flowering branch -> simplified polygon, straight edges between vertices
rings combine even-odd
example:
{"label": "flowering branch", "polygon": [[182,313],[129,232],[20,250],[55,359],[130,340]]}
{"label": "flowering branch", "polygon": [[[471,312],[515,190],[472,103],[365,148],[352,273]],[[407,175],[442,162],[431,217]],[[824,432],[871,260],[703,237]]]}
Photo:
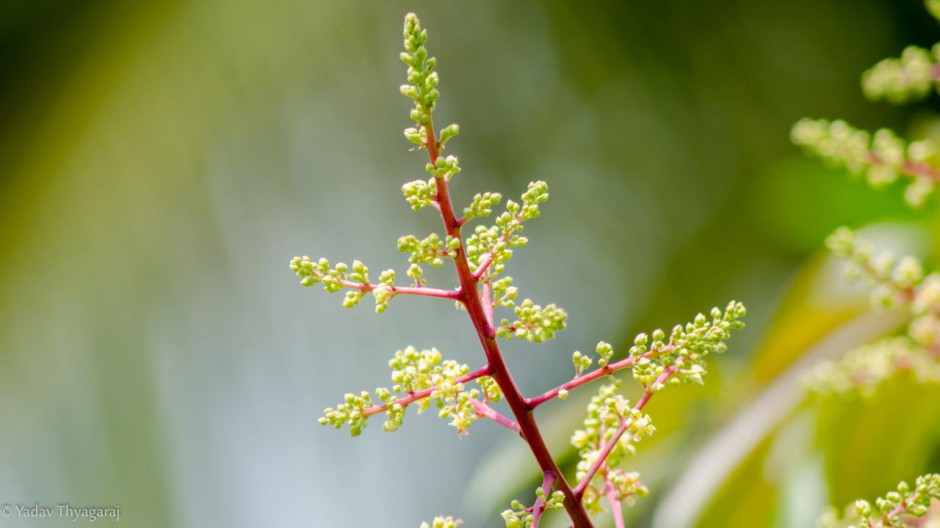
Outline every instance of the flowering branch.
{"label": "flowering branch", "polygon": [[[875,253],[873,244],[862,240],[849,228],[841,228],[828,238],[827,244],[834,254],[848,261],[847,271],[855,278],[865,276],[873,280],[872,303],[881,309],[902,306],[909,312],[910,319],[906,335],[891,336],[852,350],[839,360],[820,363],[808,376],[810,388],[818,393],[862,394],[870,397],[880,383],[899,372],[911,372],[922,382],[940,380],[940,363],[936,354],[940,347],[940,273],[925,274],[921,261],[909,256],[897,260],[888,250]],[[891,184],[900,174],[913,180],[905,190],[905,200],[912,206],[920,206],[940,183],[940,151],[937,143],[929,138],[908,143],[886,128],[872,134],[855,128],[840,120],[833,121],[802,119],[794,125],[791,134],[793,142],[818,155],[830,164],[844,166],[854,173],[865,171],[871,186]],[[940,498],[940,475],[928,474],[916,478],[914,491],[903,481],[892,491],[875,501],[875,508],[866,500],[857,500],[840,513],[833,508],[821,517],[819,525],[828,528],[858,527],[879,528],[898,528],[923,524],[928,519],[913,520],[927,514],[934,499]],[[862,88],[867,97],[897,103],[923,98],[940,87],[940,43],[930,51],[914,46],[907,47],[900,57],[882,60],[862,75]],[[925,0],[926,7],[933,17],[940,20],[940,0]]]}
{"label": "flowering branch", "polygon": [[[395,286],[395,271],[384,270],[376,284],[369,280],[367,267],[359,261],[333,266],[324,258],[295,257],[290,265],[305,287],[321,283],[329,293],[347,290],[343,305],[352,308],[369,292],[375,299],[377,313],[383,313],[395,295],[414,295],[450,299],[466,310],[487,362],[472,373],[467,365],[444,359],[436,348],[420,350],[408,345],[390,360],[392,388],[378,388],[373,393],[347,394],[341,404],[324,410],[320,423],[338,428],[348,427],[353,436],[359,435],[370,417],[385,412],[384,430],[395,431],[402,425],[407,407],[416,405],[420,414],[432,405],[463,435],[474,420],[485,417],[518,434],[526,442],[544,478],[533,507],[526,508],[516,501],[502,514],[509,528],[537,528],[546,510],[564,508],[575,528],[591,528],[596,495],[588,484],[603,466],[607,492],[620,516],[620,501],[646,494],[635,473],[624,473],[616,467],[626,446],[621,440],[627,430],[634,439],[654,431],[648,417],[639,412],[666,380],[700,383],[706,372],[703,361],[708,354],[723,352],[731,330],[743,327],[744,306],[733,301],[724,310],[712,309],[710,319],[702,313],[685,326],[676,326],[668,336],[661,330],[638,335],[626,358],[612,362],[614,350],[607,342],[597,344],[598,369],[582,374],[594,361],[576,351],[572,358],[576,372],[574,379],[533,398],[526,398],[517,387],[497,340],[516,338],[538,343],[549,340],[566,327],[567,313],[555,304],[540,305],[527,298],[516,304],[517,290],[508,276],[501,276],[516,249],[528,244],[521,234],[525,223],[541,215],[539,205],[549,198],[546,182],[531,182],[519,201],[508,200],[492,226],[480,225],[466,238],[461,229],[471,219],[487,217],[503,198],[499,193],[477,193],[458,218],[448,185],[460,169],[458,157],[441,155],[448,140],[459,134],[457,124],[436,131],[432,116],[439,95],[436,63],[424,46],[428,36],[412,13],[405,18],[403,62],[408,66],[406,83],[400,92],[415,102],[410,114],[415,125],[405,130],[406,138],[427,154],[429,178],[403,184],[402,193],[414,211],[427,207],[437,211],[443,224],[444,236],[433,233],[421,239],[409,234],[398,239],[398,250],[411,254],[407,276],[414,281],[414,286]],[[592,456],[583,450],[578,476],[583,482],[573,490],[544,441],[533,410],[551,398],[565,398],[569,390],[629,368],[648,391],[633,410],[616,391],[617,383],[603,387],[593,412],[603,414],[604,433],[577,431],[574,436],[590,439]],[[451,290],[426,287],[421,265],[440,266],[451,260],[459,286]],[[512,308],[516,321],[503,319],[495,325],[495,309]],[[451,518],[437,517],[433,527],[452,528],[460,523]],[[505,399],[511,414],[503,414],[490,405]],[[480,388],[468,387],[474,381]]]}
{"label": "flowering branch", "polygon": [[628,357],[622,360],[596,369],[588,373],[576,375],[573,379],[538,396],[526,400],[526,404],[530,409],[534,409],[545,402],[562,395],[566,396],[569,391],[598,379],[628,368],[632,368],[637,361],[641,359],[649,359],[655,356],[671,352],[676,348],[672,344],[660,349],[655,349],[635,357]]}
{"label": "flowering branch", "polygon": [[[393,295],[410,295],[432,297],[454,300],[458,300],[460,296],[459,292],[455,290],[446,290],[421,286],[416,287],[398,286],[393,286],[388,288],[388,292]],[[342,283],[344,287],[357,290],[364,293],[368,293],[373,291],[382,285],[357,283],[357,282],[344,280]]]}
{"label": "flowering branch", "polygon": [[605,464],[608,457],[613,450],[619,443],[624,434],[629,430],[638,430],[644,433],[649,425],[639,413],[644,408],[654,394],[657,387],[661,388],[670,377],[678,371],[675,367],[667,367],[663,373],[658,377],[652,386],[648,386],[640,399],[633,407],[630,414],[621,418],[619,426],[602,447],[599,454],[586,473],[574,489],[576,496],[582,497],[596,474]]}
{"label": "flowering branch", "polygon": [[[390,405],[398,405],[404,407],[416,401],[429,397],[438,388],[435,384],[429,388],[422,390],[410,393],[406,396],[397,399],[389,403],[371,406],[362,410],[362,416],[367,417],[383,412],[386,412]],[[465,383],[472,381],[489,374],[489,367],[485,366],[473,372],[459,377],[455,380],[459,383]]]}
{"label": "flowering branch", "polygon": [[542,493],[538,495],[536,501],[531,510],[533,519],[530,525],[530,528],[538,528],[542,516],[546,510],[547,502],[545,497],[551,490],[557,477],[553,472],[545,472],[543,476],[543,482],[539,489]]}
{"label": "flowering branch", "polygon": [[858,500],[844,508],[844,516],[840,519],[839,512],[831,508],[820,520],[820,525],[825,528],[838,528],[862,525],[871,528],[903,528],[911,526],[902,516],[923,517],[928,511],[932,500],[940,499],[940,474],[927,474],[917,478],[913,489],[904,481],[900,482],[894,491],[889,492],[884,496],[876,499],[874,507],[866,500]]}
{"label": "flowering branch", "polygon": [[929,139],[907,143],[888,129],[883,128],[873,134],[856,128],[841,120],[829,121],[825,120],[802,119],[793,126],[790,137],[794,143],[819,156],[832,165],[843,166],[853,173],[865,172],[871,186],[882,187],[895,181],[899,175],[909,176],[912,180],[905,190],[905,200],[912,206],[921,206],[940,181],[940,170],[938,166],[938,145]]}

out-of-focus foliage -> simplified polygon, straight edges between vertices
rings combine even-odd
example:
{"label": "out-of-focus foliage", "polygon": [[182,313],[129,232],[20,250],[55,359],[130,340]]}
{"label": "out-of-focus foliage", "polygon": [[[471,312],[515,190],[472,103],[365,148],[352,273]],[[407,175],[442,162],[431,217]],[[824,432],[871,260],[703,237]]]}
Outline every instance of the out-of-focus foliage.
{"label": "out-of-focus foliage", "polygon": [[[933,97],[901,109],[864,102],[858,87],[859,72],[913,44],[928,48],[940,34],[919,1],[682,2],[327,2],[223,0],[121,3],[11,0],[0,7],[0,419],[0,503],[121,504],[123,521],[133,526],[233,526],[356,525],[417,526],[426,512],[447,511],[475,526],[496,524],[505,499],[538,484],[520,481],[500,487],[487,471],[491,465],[528,475],[531,461],[494,427],[457,443],[449,429],[429,420],[395,436],[365,435],[354,442],[317,426],[315,417],[352,378],[385,380],[381,359],[412,341],[420,349],[435,344],[468,362],[474,352],[462,316],[408,301],[380,320],[366,310],[337,314],[334,299],[306,295],[286,276],[282,256],[313,248],[348,260],[357,255],[380,270],[402,264],[366,241],[393,240],[404,232],[427,232],[434,219],[384,199],[421,175],[399,134],[407,104],[398,94],[400,18],[411,9],[448,36],[434,41],[448,95],[438,110],[446,122],[461,122],[461,178],[481,181],[455,190],[464,204],[481,188],[517,189],[535,178],[550,183],[553,196],[519,265],[543,270],[520,286],[579,315],[549,345],[557,354],[557,370],[532,371],[519,382],[529,394],[570,376],[569,355],[600,338],[624,342],[638,330],[688,318],[699,307],[738,297],[749,307],[749,328],[711,372],[709,386],[668,391],[651,404],[658,428],[635,461],[651,496],[630,512],[638,526],[671,506],[669,491],[700,490],[699,526],[808,526],[826,504],[879,496],[936,462],[938,388],[885,385],[878,403],[831,400],[816,413],[800,407],[794,368],[889,331],[898,321],[866,314],[865,292],[846,287],[820,254],[823,238],[837,226],[894,222],[882,238],[917,248],[936,248],[936,213],[905,211],[897,185],[877,194],[805,159],[788,142],[789,125],[804,115],[843,119],[867,128],[891,127],[914,139],[937,137]],[[578,416],[556,415],[551,421],[550,445],[563,454]],[[441,459],[413,474],[414,493],[390,494],[419,454]],[[509,362],[522,366],[537,354],[526,342],[512,342]],[[427,317],[437,321],[438,334],[415,334]],[[14,518],[10,526],[37,526]]]}

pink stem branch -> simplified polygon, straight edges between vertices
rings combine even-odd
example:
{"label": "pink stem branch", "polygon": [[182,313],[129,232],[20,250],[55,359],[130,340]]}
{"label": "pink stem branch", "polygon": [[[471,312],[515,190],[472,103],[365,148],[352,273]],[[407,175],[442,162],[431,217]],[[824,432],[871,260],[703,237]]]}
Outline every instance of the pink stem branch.
{"label": "pink stem branch", "polygon": [[605,494],[610,504],[611,509],[611,513],[613,517],[615,528],[625,528],[625,525],[623,517],[621,501],[617,498],[615,489],[611,482],[607,481],[605,485]]}
{"label": "pink stem branch", "polygon": [[533,518],[530,528],[538,528],[541,518],[545,511],[547,499],[550,498],[553,485],[556,478],[555,474],[550,471],[544,472],[543,481],[541,488],[543,491],[543,495],[537,499],[531,510]]}
{"label": "pink stem branch", "polygon": [[[936,182],[940,182],[940,168],[934,167],[926,163],[916,162],[905,160],[895,166],[900,173],[909,176],[930,178]],[[886,163],[879,155],[874,152],[868,152],[868,161],[875,165],[885,165]]]}
{"label": "pink stem branch", "polygon": [[483,275],[492,263],[494,259],[493,253],[487,253],[484,259],[473,273],[474,280],[479,280]]}
{"label": "pink stem branch", "polygon": [[487,321],[490,325],[493,325],[493,303],[491,299],[491,289],[489,284],[485,283],[483,284],[482,299],[482,305]]}
{"label": "pink stem branch", "polygon": [[916,503],[919,497],[919,493],[916,493],[908,498],[903,500],[895,507],[881,518],[876,526],[877,527],[886,527],[890,526],[890,518],[899,515],[907,510],[910,505]]}
{"label": "pink stem branch", "polygon": [[557,397],[560,391],[564,390],[569,391],[573,389],[602,377],[606,376],[627,368],[632,368],[634,364],[638,359],[645,358],[650,358],[674,350],[674,345],[668,345],[662,348],[652,350],[638,356],[632,356],[617,362],[609,364],[590,372],[580,375],[565,383],[540,395],[526,400],[527,406],[532,410],[547,401]]}
{"label": "pink stem branch", "polygon": [[482,401],[475,399],[470,399],[470,402],[478,416],[488,418],[514,432],[521,435],[521,431],[519,425],[514,421],[500,413]]}
{"label": "pink stem branch", "polygon": [[[361,411],[364,417],[368,417],[378,413],[386,411],[389,405],[394,404],[398,404],[406,406],[416,401],[430,396],[437,389],[437,385],[415,392],[386,404],[373,406],[365,408]],[[483,376],[489,375],[490,369],[489,364],[477,370],[456,378],[456,383],[467,383]]]}
{"label": "pink stem branch", "polygon": [[[491,252],[487,252],[485,257],[475,271],[473,271],[473,278],[478,281],[482,277],[486,271],[495,260],[494,254]],[[515,231],[515,229],[506,230],[501,237],[500,242],[507,243],[512,235]],[[517,221],[521,218],[521,214],[515,217]]]}
{"label": "pink stem branch", "polygon": [[[632,415],[631,417],[623,418],[620,425],[613,435],[606,443],[585,476],[574,489],[575,494],[580,500],[591,481],[603,465],[613,449],[633,422]],[[646,405],[655,392],[649,386],[644,394],[633,408],[636,411],[642,410]],[[668,366],[665,370],[654,382],[652,386],[661,385],[679,369],[673,366]]]}
{"label": "pink stem branch", "polygon": [[[423,296],[456,300],[460,299],[460,290],[447,290],[423,287],[391,286],[388,290],[395,294]],[[345,287],[358,290],[365,293],[371,292],[382,284],[363,283],[341,279],[340,283]]]}

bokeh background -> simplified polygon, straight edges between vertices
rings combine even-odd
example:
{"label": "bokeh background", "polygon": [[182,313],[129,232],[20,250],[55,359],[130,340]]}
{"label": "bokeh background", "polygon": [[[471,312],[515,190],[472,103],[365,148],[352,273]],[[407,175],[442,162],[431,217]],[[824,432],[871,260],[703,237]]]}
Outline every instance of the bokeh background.
{"label": "bokeh background", "polygon": [[[421,176],[424,162],[402,137],[410,103],[397,93],[405,72],[398,58],[402,16],[415,10],[429,30],[442,81],[438,123],[459,122],[462,134],[450,144],[465,168],[453,185],[458,202],[487,189],[518,196],[530,179],[546,179],[553,195],[512,264],[517,285],[537,302],[556,302],[570,312],[569,330],[545,346],[512,343],[506,351],[524,389],[533,394],[570,377],[570,353],[606,339],[624,350],[635,332],[670,326],[733,298],[747,303],[749,325],[713,365],[706,387],[685,387],[659,395],[649,408],[660,429],[634,461],[653,494],[630,510],[631,526],[809,526],[825,505],[883,493],[900,479],[938,468],[938,389],[904,383],[888,386],[879,401],[806,400],[800,380],[802,368],[895,328],[898,320],[869,312],[865,289],[848,287],[822,249],[825,236],[839,225],[866,226],[885,243],[929,257],[936,237],[936,206],[909,212],[895,187],[879,192],[803,156],[788,141],[789,126],[801,117],[842,117],[862,127],[890,126],[913,136],[935,133],[935,98],[901,108],[864,101],[857,81],[862,70],[909,45],[940,41],[940,29],[918,0],[646,2],[269,1],[4,0],[0,13],[0,504],[121,506],[121,525],[140,527],[372,526],[413,527],[437,514],[458,515],[470,526],[495,526],[512,496],[526,500],[537,483],[533,462],[515,437],[479,421],[464,439],[434,416],[409,416],[400,432],[386,435],[376,423],[357,439],[316,424],[320,411],[350,392],[387,384],[387,360],[397,348],[434,346],[474,367],[482,361],[465,315],[433,301],[398,298],[382,317],[364,305],[344,313],[339,297],[298,287],[286,263],[300,253],[405,270],[394,241],[403,233],[425,234],[438,226],[430,212],[412,213],[400,196],[400,184]],[[567,440],[582,411],[587,391],[539,411],[553,450],[570,464]],[[74,526],[68,519],[0,518],[0,527]],[[443,271],[431,278],[446,286],[453,278]]]}

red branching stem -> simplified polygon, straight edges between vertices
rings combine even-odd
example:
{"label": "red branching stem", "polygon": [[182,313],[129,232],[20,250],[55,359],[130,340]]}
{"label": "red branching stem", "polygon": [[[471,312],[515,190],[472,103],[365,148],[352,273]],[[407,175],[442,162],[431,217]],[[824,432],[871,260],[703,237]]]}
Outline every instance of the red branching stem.
{"label": "red branching stem", "polygon": [[[406,406],[416,401],[430,396],[437,389],[436,385],[425,389],[413,392],[401,398],[395,400],[387,404],[371,406],[363,409],[362,413],[364,417],[367,417],[386,411],[389,405],[395,403]],[[490,369],[488,365],[477,370],[456,378],[456,383],[466,383],[490,374]]]}
{"label": "red branching stem", "polygon": [[625,525],[623,517],[621,501],[617,497],[616,491],[612,483],[608,480],[605,484],[605,495],[610,503],[611,513],[613,517],[615,528],[625,528]]}
{"label": "red branching stem", "polygon": [[632,356],[622,360],[580,375],[565,383],[540,395],[526,400],[526,404],[530,409],[534,409],[540,405],[556,397],[563,390],[568,391],[591,382],[597,379],[614,373],[627,368],[632,368],[634,364],[638,359],[645,358],[651,358],[661,354],[670,352],[674,350],[674,345],[667,345],[667,346],[649,351],[639,356]]}
{"label": "red branching stem", "polygon": [[919,497],[919,493],[916,493],[908,498],[903,500],[889,512],[879,519],[877,527],[885,527],[890,526],[890,520],[891,518],[899,515],[907,510],[910,505],[916,503]]}
{"label": "red branching stem", "polygon": [[[477,269],[473,271],[473,277],[475,280],[479,280],[494,261],[495,257],[492,251],[486,253],[485,257],[481,262]],[[502,234],[500,241],[504,244],[508,242],[515,229],[508,229]],[[516,216],[517,222],[520,216]]]}
{"label": "red branching stem", "polygon": [[493,325],[493,304],[491,298],[491,289],[489,284],[484,283],[482,287],[482,298],[481,300],[487,322],[491,325]]}
{"label": "red branching stem", "polygon": [[[592,523],[583,505],[564,478],[542,436],[533,414],[511,375],[496,341],[495,328],[487,319],[478,287],[478,279],[469,267],[458,221],[449,195],[448,184],[445,178],[434,176],[437,187],[437,202],[440,206],[441,215],[447,234],[460,242],[453,260],[460,284],[459,299],[465,307],[475,328],[490,369],[490,375],[499,386],[519,426],[521,436],[527,443],[543,474],[550,471],[558,477],[557,487],[565,495],[564,506],[575,528],[593,528]],[[431,164],[435,164],[440,154],[440,148],[435,135],[433,123],[429,122],[425,124],[426,135],[425,144]]]}
{"label": "red branching stem", "polygon": [[475,399],[470,399],[470,402],[478,416],[488,418],[514,432],[521,435],[521,431],[519,425],[514,421],[500,413],[482,401]]}
{"label": "red branching stem", "polygon": [[493,253],[487,253],[484,259],[473,273],[474,280],[479,280],[483,275],[492,263],[494,259]]}
{"label": "red branching stem", "polygon": [[[594,477],[604,465],[608,457],[623,435],[633,423],[633,418],[631,416],[622,419],[621,424],[610,439],[605,443],[599,454],[585,476],[574,489],[574,493],[580,500],[583,496],[585,491]],[[633,409],[639,411],[643,409],[651,398],[655,393],[652,387],[661,385],[678,370],[675,366],[667,366],[664,371],[644,393],[634,406]]]}
{"label": "red branching stem", "polygon": [[[429,288],[421,286],[410,287],[406,286],[390,286],[389,291],[397,295],[409,295],[433,297],[454,300],[460,300],[460,292],[456,290],[446,290],[434,288]],[[340,283],[345,287],[358,290],[365,293],[371,292],[383,284],[363,283],[341,279]]]}
{"label": "red branching stem", "polygon": [[[926,163],[904,160],[894,167],[901,173],[908,176],[917,177],[924,177],[932,179],[936,182],[940,183],[940,168],[935,167]],[[868,152],[868,160],[871,164],[878,165],[885,165],[886,163],[876,152]]]}
{"label": "red branching stem", "polygon": [[551,497],[552,488],[556,479],[556,475],[550,471],[543,474],[543,482],[541,486],[542,491],[544,492],[542,496],[537,499],[531,510],[533,518],[530,528],[538,528],[541,518],[545,511],[547,499]]}

